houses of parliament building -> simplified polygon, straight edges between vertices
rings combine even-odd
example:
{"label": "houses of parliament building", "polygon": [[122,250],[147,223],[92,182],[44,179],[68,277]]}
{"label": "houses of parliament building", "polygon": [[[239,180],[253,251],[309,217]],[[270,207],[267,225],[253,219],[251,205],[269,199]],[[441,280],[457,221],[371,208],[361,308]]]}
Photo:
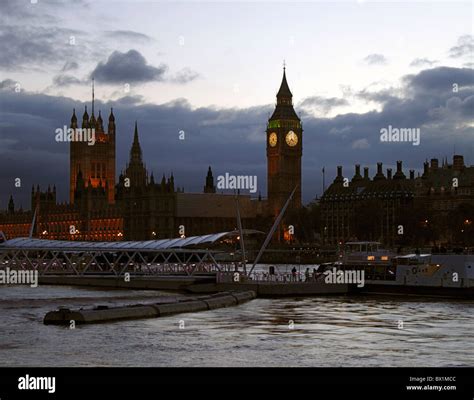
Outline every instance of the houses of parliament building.
{"label": "houses of parliament building", "polygon": [[[31,188],[31,211],[17,210],[11,196],[6,211],[0,211],[0,229],[9,238],[28,236],[33,225],[33,236],[50,239],[106,241],[127,240],[149,240],[208,234],[237,229],[237,215],[236,192],[217,193],[212,170],[208,168],[201,193],[186,193],[176,185],[173,175],[156,179],[145,167],[139,136],[139,126],[135,124],[128,162],[116,181],[116,120],[112,109],[109,114],[106,129],[100,112],[95,116],[93,94],[91,116],[85,108],[80,125],[74,109],[70,123],[70,130],[95,129],[95,143],[70,141],[70,167],[69,202],[57,202],[55,186],[41,190],[39,186]],[[319,236],[321,244],[334,245],[349,240],[375,240],[390,244],[400,243],[400,225],[416,242],[419,232],[412,229],[422,217],[428,227],[444,218],[447,228],[452,224],[452,211],[466,205],[474,210],[474,166],[465,165],[463,156],[455,155],[451,164],[446,158],[440,166],[437,159],[425,162],[423,172],[416,177],[413,169],[406,176],[399,160],[395,173],[390,168],[384,173],[382,163],[378,163],[376,173],[371,177],[367,166],[363,172],[357,164],[353,176],[344,177],[342,166],[338,167],[335,179],[316,203],[320,211],[319,226],[310,227],[316,233],[313,238],[297,239],[304,242],[313,241]],[[297,229],[304,213],[301,201],[303,126],[293,107],[292,96],[284,69],[274,111],[267,123],[266,134],[267,178],[267,199],[253,198],[248,194],[238,194],[238,205],[244,228],[267,230],[279,214],[293,192],[287,211],[274,236],[274,242],[294,242],[296,237],[289,234],[291,224]],[[461,228],[466,235],[470,234],[474,217],[467,214]]]}
{"label": "houses of parliament building", "polygon": [[[95,131],[95,144],[73,140],[70,144],[70,168],[69,201],[64,203],[57,202],[55,186],[43,190],[38,186],[31,188],[31,211],[16,210],[12,195],[6,211],[0,212],[0,230],[9,238],[28,236],[33,225],[33,236],[48,239],[105,241],[126,240],[148,240],[207,234],[236,229],[236,193],[217,193],[212,170],[208,168],[202,193],[186,193],[176,185],[173,175],[156,179],[145,167],[139,136],[139,128],[136,122],[128,162],[116,181],[116,118],[111,108],[106,129],[100,110],[95,116],[93,90],[91,114],[89,116],[86,105],[80,125],[74,109],[69,126],[74,131],[88,129]],[[297,187],[290,208],[301,208],[301,178],[302,128],[300,120],[293,109],[292,95],[287,83],[284,70],[275,110],[267,125],[268,195],[268,199],[254,198],[247,194],[238,194],[238,205],[244,228],[265,227],[280,211],[297,183]]]}

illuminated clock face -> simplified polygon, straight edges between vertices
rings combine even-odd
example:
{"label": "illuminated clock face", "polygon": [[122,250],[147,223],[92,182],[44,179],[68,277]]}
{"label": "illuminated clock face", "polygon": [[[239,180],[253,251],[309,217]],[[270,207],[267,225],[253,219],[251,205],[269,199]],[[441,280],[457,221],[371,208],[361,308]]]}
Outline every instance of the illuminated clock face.
{"label": "illuminated clock face", "polygon": [[295,132],[291,131],[289,131],[286,136],[286,143],[291,147],[296,146],[298,142],[298,137]]}
{"label": "illuminated clock face", "polygon": [[269,139],[269,144],[271,147],[275,147],[277,143],[277,134],[274,132],[270,134]]}

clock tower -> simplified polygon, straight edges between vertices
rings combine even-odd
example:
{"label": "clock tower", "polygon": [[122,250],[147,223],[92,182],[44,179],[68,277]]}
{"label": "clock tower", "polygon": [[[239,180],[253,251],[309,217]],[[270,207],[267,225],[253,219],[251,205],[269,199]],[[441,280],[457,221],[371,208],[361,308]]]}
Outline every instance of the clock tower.
{"label": "clock tower", "polygon": [[[293,107],[292,98],[292,94],[289,88],[286,77],[286,68],[284,67],[281,85],[276,97],[277,101],[275,109],[268,122],[266,133],[267,137],[267,175],[269,211],[272,216],[276,217],[280,212],[292,191],[297,186],[295,193],[289,206],[285,214],[287,215],[289,211],[297,209],[301,207],[301,168],[302,146],[302,135],[303,131],[301,122]],[[280,228],[278,237],[281,238],[281,230]]]}

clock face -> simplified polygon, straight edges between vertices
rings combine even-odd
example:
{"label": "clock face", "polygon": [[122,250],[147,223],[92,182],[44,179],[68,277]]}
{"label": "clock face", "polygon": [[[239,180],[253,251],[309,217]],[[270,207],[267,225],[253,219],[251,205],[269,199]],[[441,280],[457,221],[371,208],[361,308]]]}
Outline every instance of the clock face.
{"label": "clock face", "polygon": [[277,134],[274,132],[270,134],[269,139],[269,144],[271,147],[275,147],[277,143]]}
{"label": "clock face", "polygon": [[291,131],[289,131],[286,136],[286,144],[287,142],[288,146],[293,147],[297,145],[298,141],[298,137],[295,132]]}

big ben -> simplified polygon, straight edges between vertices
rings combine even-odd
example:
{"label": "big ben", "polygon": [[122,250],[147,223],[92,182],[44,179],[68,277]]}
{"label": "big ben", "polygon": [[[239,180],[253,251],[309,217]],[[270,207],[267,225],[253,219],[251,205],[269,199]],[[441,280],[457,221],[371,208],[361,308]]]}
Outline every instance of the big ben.
{"label": "big ben", "polygon": [[267,137],[267,170],[268,198],[269,210],[272,216],[276,217],[280,212],[291,193],[296,186],[296,189],[286,214],[301,207],[301,168],[302,146],[302,137],[303,131],[301,121],[293,107],[292,98],[292,94],[289,88],[286,77],[286,69],[284,66],[282,82],[276,97],[277,101],[275,109],[268,122],[266,133]]}

